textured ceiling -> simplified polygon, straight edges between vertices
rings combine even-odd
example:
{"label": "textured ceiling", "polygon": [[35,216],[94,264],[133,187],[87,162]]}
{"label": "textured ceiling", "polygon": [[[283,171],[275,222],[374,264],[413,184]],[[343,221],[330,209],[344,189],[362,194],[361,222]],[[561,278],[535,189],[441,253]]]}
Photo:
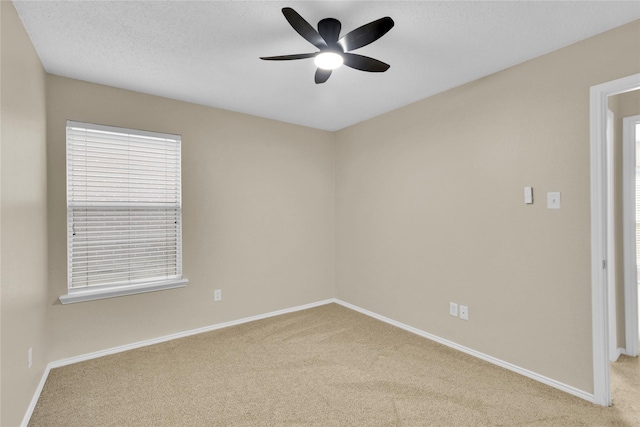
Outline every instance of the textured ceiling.
{"label": "textured ceiling", "polygon": [[[640,2],[533,1],[487,2],[428,1],[288,2],[260,1],[13,1],[47,72],[54,74],[327,130],[339,129],[501,70],[626,23],[640,18]],[[312,59],[273,62],[257,59],[262,56],[312,52],[317,50],[293,30],[280,12],[283,7],[292,7],[314,27],[321,18],[332,17],[342,21],[342,35],[364,24],[384,16],[392,17],[396,26],[381,39],[354,52],[382,60],[392,66],[386,73],[368,73],[345,67],[336,70],[326,84],[314,84],[315,67]]]}

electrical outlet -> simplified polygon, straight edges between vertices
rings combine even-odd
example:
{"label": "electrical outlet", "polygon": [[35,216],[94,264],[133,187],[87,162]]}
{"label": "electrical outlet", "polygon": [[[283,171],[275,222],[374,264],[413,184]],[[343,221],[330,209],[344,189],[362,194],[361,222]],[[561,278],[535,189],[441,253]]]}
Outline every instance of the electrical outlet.
{"label": "electrical outlet", "polygon": [[450,315],[453,316],[457,317],[458,315],[458,304],[456,303],[450,302]]}
{"label": "electrical outlet", "polygon": [[214,300],[216,301],[220,301],[222,299],[221,290],[214,290]]}
{"label": "electrical outlet", "polygon": [[32,366],[32,348],[29,348],[28,353],[28,368],[31,368]]}
{"label": "electrical outlet", "polygon": [[547,193],[547,208],[550,209],[560,209],[561,203],[561,193],[559,192],[551,192]]}
{"label": "electrical outlet", "polygon": [[460,305],[459,309],[459,317],[464,320],[468,320],[468,308],[469,307]]}

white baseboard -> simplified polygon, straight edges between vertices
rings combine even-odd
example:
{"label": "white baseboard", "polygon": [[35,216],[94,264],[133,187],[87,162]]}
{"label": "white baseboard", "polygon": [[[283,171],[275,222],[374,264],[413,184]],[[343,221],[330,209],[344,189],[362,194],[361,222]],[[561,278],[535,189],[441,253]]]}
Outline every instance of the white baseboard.
{"label": "white baseboard", "polygon": [[59,360],[48,363],[42,377],[21,424],[22,427],[27,427],[51,369],[126,351],[202,333],[238,325],[267,318],[295,312],[332,303],[336,303],[345,307],[444,345],[535,380],[565,392],[593,403],[594,395],[512,364],[436,336],[348,303],[338,299],[333,298],[312,303],[218,324],[208,326],[116,347]]}
{"label": "white baseboard", "polygon": [[267,318],[303,310],[335,302],[334,298],[303,305],[236,320],[212,325],[147,340],[90,353],[52,362],[49,364],[51,368],[55,368],[108,355],[156,344],[206,332],[221,329],[246,323]]}
{"label": "white baseboard", "polygon": [[594,395],[585,391],[576,388],[520,367],[455,343],[423,331],[388,318],[343,301],[336,299],[335,302],[343,306],[397,327],[470,355],[540,382],[575,396],[594,403]]}
{"label": "white baseboard", "polygon": [[626,348],[618,348],[615,354],[615,360],[612,361],[617,361],[621,355],[628,355]]}
{"label": "white baseboard", "polygon": [[49,363],[46,367],[44,372],[33,396],[29,406],[21,423],[21,427],[27,427],[36,405],[42,391],[51,369],[50,365]]}
{"label": "white baseboard", "polygon": [[202,333],[225,328],[267,318],[295,312],[336,302],[335,298],[325,300],[267,313],[236,320],[217,324],[151,339],[120,346],[55,361],[48,363],[44,373],[23,419],[21,426],[27,427],[50,371],[52,369],[109,355],[147,346]]}

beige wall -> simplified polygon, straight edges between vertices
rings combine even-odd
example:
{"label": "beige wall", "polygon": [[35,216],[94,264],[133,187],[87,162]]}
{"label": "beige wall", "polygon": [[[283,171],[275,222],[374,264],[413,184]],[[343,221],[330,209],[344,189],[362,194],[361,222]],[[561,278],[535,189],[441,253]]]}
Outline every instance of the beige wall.
{"label": "beige wall", "polygon": [[[11,2],[1,1],[0,5],[1,23],[1,151],[1,221],[0,225],[1,245],[0,307],[1,337],[1,410],[0,425],[5,426],[20,425],[46,366],[45,312],[47,279],[46,190],[45,73],[16,12]],[[28,348],[33,348],[33,366],[28,368]]]}
{"label": "beige wall", "polygon": [[[334,137],[331,133],[50,75],[47,79],[47,113],[49,224],[49,306],[47,314],[50,360],[55,360],[326,299],[334,296]],[[65,123],[66,119],[178,134],[182,135],[183,211],[183,273],[190,281],[186,288],[66,305],[55,300],[66,291]],[[222,301],[214,302],[213,289],[222,289]]]}
{"label": "beige wall", "polygon": [[[589,183],[589,86],[640,72],[640,22],[636,22],[349,128],[330,133],[60,77],[45,75],[11,4],[2,1],[2,425],[15,425],[23,416],[47,362],[334,297],[333,296],[586,391],[592,391]],[[67,119],[182,134],[183,150],[184,272],[191,282],[184,288],[61,306],[56,299],[66,291],[65,178],[65,123]],[[449,300],[470,306],[468,323],[448,315]],[[562,191],[562,210],[546,210],[545,197],[547,191]],[[522,201],[523,186],[534,186],[535,204],[527,207]],[[34,346],[34,368],[26,370],[27,347]],[[223,290],[223,300],[214,304],[213,289]]]}
{"label": "beige wall", "polygon": [[[589,86],[640,72],[640,20],[338,132],[336,177],[337,297],[351,303],[588,392],[593,390],[590,255]],[[449,315],[449,301],[469,306],[469,322]],[[562,192],[562,209],[546,209],[546,192]],[[534,187],[535,204],[523,204],[524,186]]]}
{"label": "beige wall", "polygon": [[614,169],[615,206],[614,208],[615,216],[616,246],[615,250],[616,262],[616,313],[617,317],[616,330],[617,348],[626,348],[625,327],[624,258],[623,231],[623,191],[622,187],[623,171],[622,161],[623,155],[623,118],[640,114],[640,90],[609,97],[609,108],[614,114]]}

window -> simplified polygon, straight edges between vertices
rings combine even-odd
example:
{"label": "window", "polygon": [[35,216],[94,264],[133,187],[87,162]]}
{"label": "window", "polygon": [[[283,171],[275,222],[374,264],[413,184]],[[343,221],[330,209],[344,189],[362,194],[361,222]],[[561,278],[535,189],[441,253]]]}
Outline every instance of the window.
{"label": "window", "polygon": [[182,276],[181,229],[181,141],[180,136],[68,121],[66,131],[67,155],[67,238],[68,260],[68,294],[60,297],[62,304],[185,286],[187,282]]}

